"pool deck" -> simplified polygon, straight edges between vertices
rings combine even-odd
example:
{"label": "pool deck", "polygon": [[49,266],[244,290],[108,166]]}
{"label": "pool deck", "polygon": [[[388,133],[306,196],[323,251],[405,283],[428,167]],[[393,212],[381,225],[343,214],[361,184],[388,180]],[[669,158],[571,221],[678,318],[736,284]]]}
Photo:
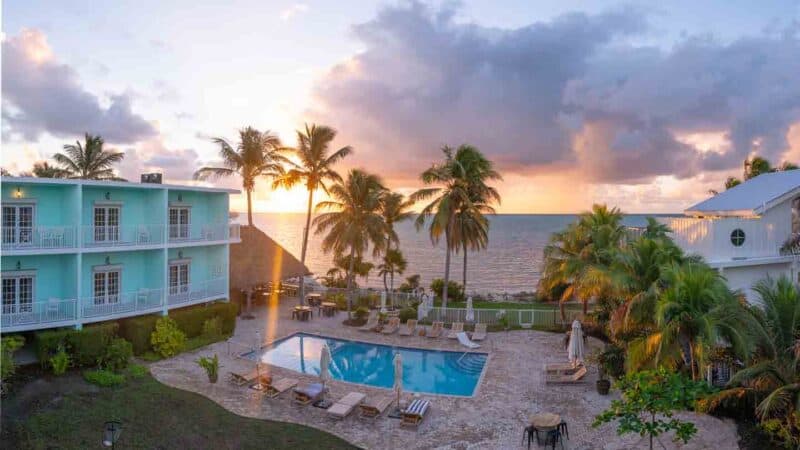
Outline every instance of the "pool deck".
{"label": "pool deck", "polygon": [[[398,420],[385,417],[372,421],[359,420],[355,414],[343,420],[330,420],[322,409],[292,405],[290,391],[272,400],[246,387],[238,387],[226,381],[229,371],[252,371],[255,362],[234,356],[248,350],[258,342],[270,342],[300,331],[382,344],[442,350],[467,351],[453,339],[400,336],[361,331],[341,324],[346,317],[344,312],[330,319],[316,316],[309,323],[291,320],[290,308],[296,303],[282,299],[280,307],[268,312],[264,307],[256,309],[256,320],[238,320],[234,341],[244,346],[223,342],[150,365],[153,375],[164,384],[204,395],[231,411],[244,416],[303,424],[335,434],[362,448],[377,449],[511,449],[527,448],[519,443],[529,416],[541,412],[558,413],[568,422],[570,439],[565,441],[565,449],[616,449],[647,448],[639,436],[617,437],[613,423],[591,429],[593,418],[610,404],[615,395],[599,396],[595,389],[596,372],[590,371],[585,383],[577,385],[545,385],[541,368],[545,363],[566,362],[563,335],[530,330],[490,333],[477,351],[490,353],[484,375],[474,397],[456,397],[421,394],[421,398],[429,399],[433,405],[427,417],[417,430],[401,428]],[[679,417],[691,419],[700,431],[687,446],[674,444],[667,435],[660,439],[666,448],[727,450],[739,448],[735,424],[731,421],[693,413],[680,413]],[[392,395],[390,390],[343,382],[333,380],[329,383],[330,391],[326,398],[335,400],[352,391],[373,395]],[[209,384],[203,371],[195,362],[197,357],[214,353],[220,356],[221,380],[215,385]],[[317,378],[271,365],[268,369],[275,378],[292,377],[304,382],[314,382]],[[601,342],[589,338],[587,353],[601,347]],[[405,400],[413,397],[404,393]]]}

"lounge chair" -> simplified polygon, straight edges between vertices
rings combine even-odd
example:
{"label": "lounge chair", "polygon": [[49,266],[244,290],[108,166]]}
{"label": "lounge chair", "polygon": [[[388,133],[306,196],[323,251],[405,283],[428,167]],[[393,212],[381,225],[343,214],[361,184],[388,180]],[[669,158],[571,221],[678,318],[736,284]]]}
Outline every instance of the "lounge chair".
{"label": "lounge chair", "polygon": [[571,384],[582,383],[584,377],[587,373],[587,369],[585,366],[581,366],[579,369],[572,374],[567,375],[559,374],[546,373],[546,384]]}
{"label": "lounge chair", "polygon": [[463,328],[464,324],[460,322],[455,322],[451,324],[451,328],[447,336],[448,338],[453,339],[457,339],[457,334],[463,332]]}
{"label": "lounge chair", "polygon": [[235,372],[230,372],[229,376],[229,380],[233,383],[239,386],[244,386],[249,384],[255,381],[259,377],[260,373],[259,369],[257,368],[247,373]]}
{"label": "lounge chair", "polygon": [[378,396],[369,398],[366,402],[359,404],[359,418],[374,419],[382,415],[384,412],[393,401],[393,397],[389,396]]}
{"label": "lounge chair", "polygon": [[270,398],[274,398],[286,391],[294,387],[298,384],[298,380],[291,378],[282,378],[273,383],[269,384],[265,390],[265,394]]}
{"label": "lounge chair", "polygon": [[346,396],[339,400],[330,407],[327,410],[328,415],[333,418],[342,419],[346,418],[358,405],[362,403],[366,395],[358,392],[349,392]]}
{"label": "lounge chair", "polygon": [[427,337],[432,338],[437,338],[442,335],[443,329],[443,322],[433,322],[430,329],[426,334]]}
{"label": "lounge chair", "polygon": [[471,349],[475,349],[480,348],[480,345],[471,341],[467,335],[466,332],[461,332],[457,334],[457,338],[460,344],[466,347]]}
{"label": "lounge chair", "polygon": [[323,385],[320,383],[313,383],[302,387],[293,389],[293,402],[302,405],[307,405],[319,399],[323,395],[324,389]]}
{"label": "lounge chair", "polygon": [[416,399],[404,410],[401,413],[401,426],[418,427],[423,420],[430,406],[430,402],[427,400]]}
{"label": "lounge chair", "polygon": [[400,321],[399,317],[394,317],[389,319],[388,323],[381,331],[382,334],[392,334],[398,330],[400,326]]}
{"label": "lounge chair", "polygon": [[487,325],[484,323],[477,323],[472,334],[471,339],[473,341],[483,341],[486,337],[487,331]]}
{"label": "lounge chair", "polygon": [[545,372],[552,375],[570,375],[576,372],[583,365],[581,364],[576,366],[571,363],[552,363],[548,364],[545,364]]}
{"label": "lounge chair", "polygon": [[418,321],[415,319],[410,319],[406,321],[405,327],[401,327],[398,334],[402,336],[409,336],[414,334],[416,329],[417,323]]}
{"label": "lounge chair", "polygon": [[372,311],[370,314],[366,324],[358,328],[359,331],[372,331],[378,327],[378,316],[377,311]]}

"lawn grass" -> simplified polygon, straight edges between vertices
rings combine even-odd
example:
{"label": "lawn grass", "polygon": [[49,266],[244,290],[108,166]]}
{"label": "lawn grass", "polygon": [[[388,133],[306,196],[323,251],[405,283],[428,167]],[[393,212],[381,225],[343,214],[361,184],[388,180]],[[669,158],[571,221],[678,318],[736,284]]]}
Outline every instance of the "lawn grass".
{"label": "lawn grass", "polygon": [[[59,400],[37,405],[32,411],[29,405],[20,405],[21,410],[15,424],[15,417],[4,414],[4,428],[8,426],[3,434],[4,448],[99,448],[104,421],[119,420],[124,428],[116,448],[166,448],[219,449],[259,448],[282,449],[312,448],[325,449],[351,449],[355,448],[342,439],[321,431],[300,425],[246,418],[231,413],[205,397],[165,386],[148,374],[138,379],[130,378],[124,385],[112,388],[87,388],[83,385],[71,389]],[[72,376],[68,384],[83,382]],[[53,379],[51,383],[61,383],[60,379]]]}

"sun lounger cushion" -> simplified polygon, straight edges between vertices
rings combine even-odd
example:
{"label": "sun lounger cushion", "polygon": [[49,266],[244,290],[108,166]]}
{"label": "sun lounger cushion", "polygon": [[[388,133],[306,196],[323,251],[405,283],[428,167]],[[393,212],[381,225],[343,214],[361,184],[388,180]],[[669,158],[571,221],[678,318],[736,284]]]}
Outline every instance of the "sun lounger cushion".
{"label": "sun lounger cushion", "polygon": [[393,401],[392,397],[385,396],[381,397],[372,397],[365,402],[359,405],[360,409],[360,417],[365,418],[374,418],[380,416],[388,407]]}
{"label": "sun lounger cushion", "polygon": [[297,385],[298,381],[292,378],[282,378],[273,383],[267,387],[267,393],[272,397],[274,397]]}
{"label": "sun lounger cushion", "polygon": [[323,390],[323,385],[320,383],[315,383],[299,388],[295,388],[293,392],[300,394],[310,397],[315,397],[321,394]]}
{"label": "sun lounger cushion", "polygon": [[401,425],[413,426],[417,426],[421,423],[430,405],[429,401],[425,400],[415,399],[402,413],[402,418]]}
{"label": "sun lounger cushion", "polygon": [[326,412],[330,415],[339,418],[343,418],[350,414],[355,407],[366,397],[364,393],[351,392],[331,406]]}

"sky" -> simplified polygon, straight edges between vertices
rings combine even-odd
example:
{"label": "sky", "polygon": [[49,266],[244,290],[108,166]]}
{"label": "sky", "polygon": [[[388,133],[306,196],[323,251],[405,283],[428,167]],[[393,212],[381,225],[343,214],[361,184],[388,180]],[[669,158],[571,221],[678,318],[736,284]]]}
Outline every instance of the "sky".
{"label": "sky", "polygon": [[[333,149],[350,144],[356,151],[340,167],[342,172],[357,166],[378,173],[391,188],[407,194],[422,186],[418,174],[440,158],[442,145],[474,144],[493,160],[505,179],[497,184],[503,199],[499,213],[568,213],[586,210],[593,203],[609,203],[629,212],[679,212],[721,187],[726,177],[741,175],[743,159],[758,154],[777,162],[800,159],[800,1],[671,1],[651,2],[494,0],[453,2],[289,1],[19,1],[2,2],[2,167],[18,174],[89,133],[103,135],[108,147],[126,152],[120,175],[136,181],[143,172],[160,171],[168,182],[189,183],[196,168],[218,163],[212,136],[236,141],[237,130],[247,125],[278,133],[286,145],[295,144],[295,131],[307,123],[327,124],[339,130]],[[267,180],[259,182],[254,197],[255,211],[305,211],[305,195],[301,189],[271,191]],[[232,200],[233,209],[245,210],[244,199],[239,195]],[[240,180],[228,179],[214,183],[236,188]]]}

